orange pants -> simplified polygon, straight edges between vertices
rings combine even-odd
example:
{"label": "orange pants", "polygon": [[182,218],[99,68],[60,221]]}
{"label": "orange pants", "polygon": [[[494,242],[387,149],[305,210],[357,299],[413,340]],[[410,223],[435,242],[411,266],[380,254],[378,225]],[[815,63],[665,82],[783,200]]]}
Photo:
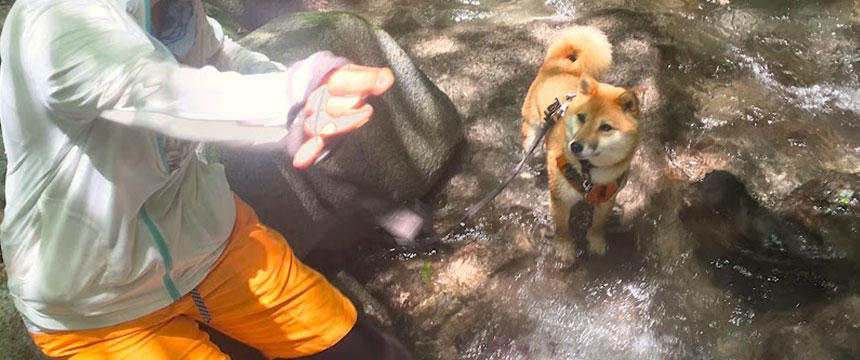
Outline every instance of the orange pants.
{"label": "orange pants", "polygon": [[[291,358],[311,355],[331,347],[347,334],[355,323],[357,314],[353,304],[318,273],[300,262],[280,234],[262,225],[253,210],[237,197],[236,202],[237,218],[228,246],[210,273],[197,288],[211,314],[211,327],[260,350],[268,358]],[[142,318],[100,329],[31,334],[36,344],[50,357],[64,359],[227,359],[197,325],[202,319],[189,293],[170,305]]]}

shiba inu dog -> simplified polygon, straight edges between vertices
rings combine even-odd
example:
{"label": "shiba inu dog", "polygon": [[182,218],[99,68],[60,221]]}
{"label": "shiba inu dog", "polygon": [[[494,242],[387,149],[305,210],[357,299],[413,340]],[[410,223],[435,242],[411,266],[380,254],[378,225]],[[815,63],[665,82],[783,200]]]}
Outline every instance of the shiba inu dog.
{"label": "shiba inu dog", "polygon": [[590,254],[605,254],[604,226],[614,205],[617,192],[625,185],[630,164],[639,142],[638,122],[639,100],[632,91],[596,81],[611,65],[611,46],[603,33],[591,27],[574,27],[563,32],[549,47],[544,62],[530,87],[523,106],[522,143],[525,148],[531,144],[541,124],[543,111],[557,99],[568,104],[564,115],[548,132],[545,145],[552,215],[555,226],[556,253],[564,260],[574,260],[575,247],[570,234],[569,219],[572,206],[583,200],[595,206],[592,221],[586,235]]}

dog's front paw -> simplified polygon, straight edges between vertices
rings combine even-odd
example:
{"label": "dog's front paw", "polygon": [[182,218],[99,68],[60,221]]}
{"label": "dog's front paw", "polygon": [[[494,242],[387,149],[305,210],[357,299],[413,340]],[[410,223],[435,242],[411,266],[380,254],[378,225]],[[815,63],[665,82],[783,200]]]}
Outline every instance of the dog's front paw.
{"label": "dog's front paw", "polygon": [[573,243],[570,239],[557,239],[555,242],[555,255],[557,259],[563,262],[568,263],[574,262],[576,258],[576,249]]}
{"label": "dog's front paw", "polygon": [[607,246],[602,232],[596,232],[589,231],[586,236],[588,244],[589,254],[596,255],[605,255],[607,250]]}

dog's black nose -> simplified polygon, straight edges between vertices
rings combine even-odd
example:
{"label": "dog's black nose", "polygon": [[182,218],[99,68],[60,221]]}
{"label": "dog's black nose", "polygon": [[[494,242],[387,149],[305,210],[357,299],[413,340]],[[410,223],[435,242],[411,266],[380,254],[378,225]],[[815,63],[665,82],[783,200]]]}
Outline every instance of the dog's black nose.
{"label": "dog's black nose", "polygon": [[583,145],[575,141],[570,143],[570,147],[571,151],[575,154],[579,154],[583,149]]}

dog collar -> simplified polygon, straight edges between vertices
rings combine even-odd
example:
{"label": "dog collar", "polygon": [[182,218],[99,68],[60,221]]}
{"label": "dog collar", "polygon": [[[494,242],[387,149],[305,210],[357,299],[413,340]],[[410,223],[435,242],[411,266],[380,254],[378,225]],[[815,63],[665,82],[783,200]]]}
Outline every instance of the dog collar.
{"label": "dog collar", "polygon": [[595,184],[590,181],[590,169],[595,166],[586,160],[581,162],[585,176],[573,166],[570,163],[564,155],[562,155],[556,158],[556,163],[558,168],[568,182],[574,189],[583,194],[584,200],[588,203],[596,205],[609,201],[618,190],[621,184],[627,176],[627,171],[613,182],[606,184]]}

